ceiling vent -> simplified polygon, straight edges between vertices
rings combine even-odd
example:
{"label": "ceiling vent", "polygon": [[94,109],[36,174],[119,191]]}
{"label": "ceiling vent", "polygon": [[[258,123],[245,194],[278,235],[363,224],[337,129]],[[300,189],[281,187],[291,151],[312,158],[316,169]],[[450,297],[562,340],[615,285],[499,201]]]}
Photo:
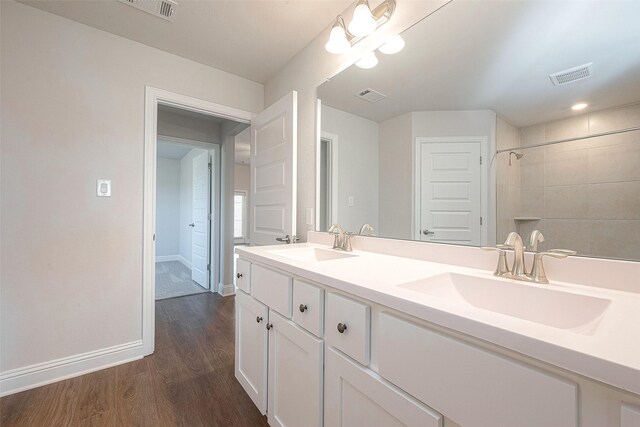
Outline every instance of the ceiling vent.
{"label": "ceiling vent", "polygon": [[591,77],[593,74],[593,63],[589,63],[551,74],[550,76],[549,76],[553,85],[557,86],[585,79]]}
{"label": "ceiling vent", "polygon": [[381,93],[369,88],[368,88],[361,91],[354,96],[356,96],[361,99],[362,99],[371,103],[375,103],[381,100],[386,98],[387,96]]}
{"label": "ceiling vent", "polygon": [[173,21],[177,4],[174,0],[118,0],[121,2],[130,5],[153,15],[169,21]]}

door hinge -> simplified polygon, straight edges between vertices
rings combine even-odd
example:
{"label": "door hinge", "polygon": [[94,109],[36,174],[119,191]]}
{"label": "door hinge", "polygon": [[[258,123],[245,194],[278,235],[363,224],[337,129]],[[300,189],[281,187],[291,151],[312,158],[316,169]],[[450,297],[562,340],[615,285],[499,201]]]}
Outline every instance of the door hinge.
{"label": "door hinge", "polygon": [[208,213],[208,219],[210,222],[212,218],[211,213]]}
{"label": "door hinge", "polygon": [[211,264],[207,264],[207,271],[210,271],[211,269]]}
{"label": "door hinge", "polygon": [[212,168],[212,163],[208,163],[208,169],[211,170]]}
{"label": "door hinge", "polygon": [[481,155],[480,157],[480,165],[484,164],[483,163],[483,160]]}
{"label": "door hinge", "polygon": [[480,217],[480,225],[483,225],[483,219],[484,218]]}

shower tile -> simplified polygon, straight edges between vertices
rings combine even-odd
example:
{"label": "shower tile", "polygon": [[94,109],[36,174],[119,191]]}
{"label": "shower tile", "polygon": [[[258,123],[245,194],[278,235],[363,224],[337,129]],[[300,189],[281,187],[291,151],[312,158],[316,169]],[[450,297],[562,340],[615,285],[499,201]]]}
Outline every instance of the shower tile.
{"label": "shower tile", "polygon": [[624,220],[620,221],[602,220],[592,220],[590,223],[590,247],[591,255],[596,256],[636,260],[640,260],[640,246],[638,243],[640,240],[640,220]]}
{"label": "shower tile", "polygon": [[558,186],[550,187],[546,187],[544,192],[545,208],[545,218],[558,219],[584,219],[588,218],[588,185],[584,184],[582,185]]}
{"label": "shower tile", "polygon": [[590,255],[589,241],[590,229],[590,221],[586,220],[558,219],[547,219],[545,222],[545,230],[544,234],[546,241],[546,249],[565,249],[574,250],[583,255]]}
{"label": "shower tile", "polygon": [[545,166],[545,178],[544,182],[546,186],[581,184],[588,183],[589,150],[575,150],[562,152],[550,153],[545,156],[546,161]]}
{"label": "shower tile", "polygon": [[545,208],[544,187],[521,188],[520,207],[517,213],[517,216],[530,216],[543,218],[545,214]]}
{"label": "shower tile", "polygon": [[631,181],[629,182],[624,182],[593,184],[589,185],[589,218],[594,219],[607,219],[611,220],[628,219],[640,220],[640,181]]}
{"label": "shower tile", "polygon": [[589,181],[592,183],[598,183],[640,180],[640,141],[636,144],[630,144],[610,146],[589,149]]}
{"label": "shower tile", "polygon": [[618,108],[606,110],[589,114],[589,127],[590,133],[597,133],[623,129],[640,126],[640,104],[634,104]]}
{"label": "shower tile", "polygon": [[589,134],[589,122],[588,115],[584,114],[579,116],[564,119],[548,123],[545,126],[545,142],[554,141],[585,136]]}

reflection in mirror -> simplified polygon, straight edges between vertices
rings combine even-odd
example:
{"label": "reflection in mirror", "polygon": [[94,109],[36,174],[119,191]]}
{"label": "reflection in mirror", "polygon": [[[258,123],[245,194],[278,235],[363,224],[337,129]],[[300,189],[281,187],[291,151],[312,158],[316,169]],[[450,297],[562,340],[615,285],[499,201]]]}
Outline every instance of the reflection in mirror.
{"label": "reflection in mirror", "polygon": [[377,51],[379,66],[366,70],[351,66],[319,87],[321,134],[318,152],[319,231],[334,223],[356,233],[365,222],[373,225],[377,236],[479,246],[501,244],[511,230],[520,233],[527,244],[532,230],[540,230],[544,237],[535,239],[539,250],[556,248],[573,249],[582,255],[640,260],[640,29],[634,18],[640,15],[640,2],[555,2],[523,1],[515,2],[452,2],[402,34],[406,44],[401,52],[387,56]]}

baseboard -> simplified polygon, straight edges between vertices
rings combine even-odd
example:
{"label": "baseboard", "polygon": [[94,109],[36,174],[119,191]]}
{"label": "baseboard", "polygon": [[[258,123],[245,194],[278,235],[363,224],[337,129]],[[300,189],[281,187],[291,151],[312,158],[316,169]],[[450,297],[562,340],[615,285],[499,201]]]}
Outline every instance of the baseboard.
{"label": "baseboard", "polygon": [[133,342],[73,356],[37,364],[0,373],[0,397],[38,387],[48,384],[82,375],[142,358],[143,354],[142,341]]}
{"label": "baseboard", "polygon": [[218,286],[217,291],[220,295],[225,296],[235,295],[235,285],[233,284],[227,284],[219,283]]}
{"label": "baseboard", "polygon": [[177,259],[179,261],[188,268],[191,269],[191,262],[189,261],[184,257],[178,254]]}

